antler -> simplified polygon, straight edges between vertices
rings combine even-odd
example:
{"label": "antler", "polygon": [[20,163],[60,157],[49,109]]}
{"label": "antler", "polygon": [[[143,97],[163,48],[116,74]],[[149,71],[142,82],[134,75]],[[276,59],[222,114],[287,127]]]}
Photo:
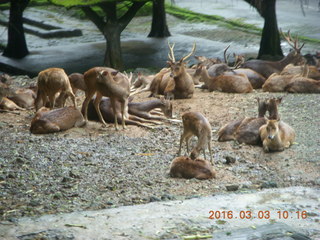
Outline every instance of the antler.
{"label": "antler", "polygon": [[231,45],[230,44],[225,48],[224,53],[224,60],[227,65],[228,65],[228,61],[229,57],[230,54],[227,55],[229,56],[226,55],[227,51]]}
{"label": "antler", "polygon": [[296,50],[297,52],[301,52],[300,51],[303,47],[305,43],[304,42],[300,48],[299,49],[299,44],[298,37],[295,39],[292,38],[290,32],[290,31],[289,29],[287,35],[289,36],[285,36],[285,35],[280,28],[280,32],[281,34],[291,47],[293,47],[295,51]]}
{"label": "antler", "polygon": [[192,55],[195,51],[196,47],[196,43],[194,41],[193,47],[191,51],[188,55],[185,56],[180,59],[180,62],[183,62],[184,61]]}
{"label": "antler", "polygon": [[175,44],[174,42],[172,46],[171,47],[169,42],[168,40],[168,44],[170,51],[168,54],[169,61],[170,60],[173,62],[175,62],[175,59],[173,49],[175,45]]}

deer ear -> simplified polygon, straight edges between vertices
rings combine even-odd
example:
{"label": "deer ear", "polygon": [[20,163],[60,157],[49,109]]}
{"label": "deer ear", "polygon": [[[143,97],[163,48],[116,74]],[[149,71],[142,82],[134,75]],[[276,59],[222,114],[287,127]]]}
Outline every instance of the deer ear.
{"label": "deer ear", "polygon": [[116,76],[118,73],[118,71],[115,71],[111,72],[112,77],[113,76]]}

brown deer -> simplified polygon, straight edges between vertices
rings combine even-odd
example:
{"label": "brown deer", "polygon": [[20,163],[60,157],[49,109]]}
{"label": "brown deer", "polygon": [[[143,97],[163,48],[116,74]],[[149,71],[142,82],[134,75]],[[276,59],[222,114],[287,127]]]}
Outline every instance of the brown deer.
{"label": "brown deer", "polygon": [[196,159],[194,160],[188,157],[183,156],[179,156],[173,160],[170,167],[170,171],[169,175],[174,178],[184,178],[188,179],[195,178],[201,180],[216,178],[216,173],[209,161],[208,161],[201,159]]}
{"label": "brown deer", "polygon": [[143,74],[139,72],[137,77],[136,79],[133,83],[130,89],[130,96],[132,96],[142,92],[149,91],[151,86],[152,81],[155,77],[155,75],[143,75]]}
{"label": "brown deer", "polygon": [[9,99],[16,103],[19,107],[26,109],[29,109],[35,106],[36,93],[31,89],[27,88],[20,88],[18,89],[17,89],[11,94],[7,96],[8,98]]}
{"label": "brown deer", "polygon": [[286,86],[294,81],[294,79],[295,75],[281,75],[277,73],[272,73],[274,74],[270,75],[263,85],[262,88],[263,91],[272,92],[281,92],[285,91]]}
{"label": "brown deer", "polygon": [[[162,110],[165,116],[170,117],[172,116],[172,104],[167,100],[155,99],[157,100],[153,100],[139,103],[131,102],[128,103],[128,108],[125,113],[124,120],[126,125],[134,125],[143,127],[152,128],[152,127],[146,124],[152,124],[154,125],[159,123],[155,120],[166,120],[166,117],[151,114],[150,111],[156,108],[160,107]],[[103,118],[106,122],[110,123],[114,122],[114,112],[109,98],[103,97],[100,102],[99,107],[102,114]],[[98,121],[99,119],[97,112],[93,104],[94,100],[91,100],[88,106],[88,119],[91,120]],[[121,103],[116,100],[115,105],[118,110],[121,108]],[[122,120],[120,115],[120,111],[116,111],[118,115],[118,123],[121,123]],[[84,112],[84,108],[82,108],[82,112]]]}
{"label": "brown deer", "polygon": [[86,86],[84,80],[84,75],[80,73],[73,73],[69,75],[68,76],[74,95],[79,90],[86,91]]}
{"label": "brown deer", "polygon": [[263,146],[263,150],[266,152],[275,151],[282,151],[286,148],[287,148],[291,145],[292,145],[295,139],[295,132],[293,128],[284,122],[278,119],[274,120],[268,120],[266,124],[260,127],[259,132],[262,142]]}
{"label": "brown deer", "polygon": [[258,105],[258,117],[248,117],[239,119],[227,124],[221,128],[218,132],[218,141],[225,141],[236,140],[240,143],[245,143],[251,145],[261,145],[261,141],[260,137],[259,130],[262,125],[266,124],[267,120],[265,117],[266,112],[269,111],[269,119],[274,119],[278,118],[278,106],[281,102],[281,98],[272,98],[268,100],[264,100],[262,101],[257,97]]}
{"label": "brown deer", "polygon": [[284,90],[290,93],[320,93],[320,81],[318,80],[314,80],[310,78],[302,77],[295,77],[291,83],[287,84]]}
{"label": "brown deer", "polygon": [[164,94],[167,98],[172,99],[185,99],[192,98],[194,91],[194,85],[192,77],[188,74],[186,70],[185,63],[186,59],[190,57],[194,52],[196,48],[196,44],[194,43],[192,50],[189,54],[183,57],[178,61],[175,60],[174,51],[173,53],[174,43],[171,47],[168,41],[170,52],[168,55],[169,59],[168,64],[169,64],[171,72],[169,81],[164,91]]}
{"label": "brown deer", "polygon": [[34,117],[31,122],[30,132],[36,134],[43,134],[57,132],[69,129],[75,127],[81,127],[85,125],[85,121],[80,111],[75,108],[70,106],[70,107],[59,108],[57,109],[51,110],[47,108],[43,107],[39,109]]}
{"label": "brown deer", "polygon": [[242,68],[249,68],[255,71],[260,74],[266,78],[267,78],[274,73],[280,73],[283,69],[286,66],[291,63],[295,65],[300,63],[303,61],[303,57],[301,54],[301,50],[304,45],[303,43],[301,47],[298,46],[298,39],[294,40],[292,38],[289,30],[287,36],[285,36],[285,34],[281,32],[281,33],[285,39],[288,43],[293,49],[288,55],[281,60],[279,61],[254,60],[250,60],[241,65]]}
{"label": "brown deer", "polygon": [[[46,106],[47,98],[49,98],[49,105],[52,109],[55,105],[56,95],[59,91],[68,96],[72,99],[75,109],[76,107],[75,96],[72,90],[68,77],[63,69],[59,68],[50,68],[40,72],[38,75],[37,88],[37,97],[35,101],[35,105],[36,111],[42,106]],[[64,107],[64,102],[63,105]]]}
{"label": "brown deer", "polygon": [[183,128],[183,132],[180,139],[180,143],[178,155],[181,156],[181,150],[183,142],[186,141],[187,152],[189,155],[189,141],[192,136],[197,136],[198,142],[191,152],[190,156],[193,160],[197,158],[202,150],[205,158],[206,158],[205,154],[205,150],[206,146],[208,146],[210,157],[211,164],[213,163],[211,147],[211,126],[208,120],[201,113],[197,112],[187,112],[182,115]]}
{"label": "brown deer", "polygon": [[232,73],[239,74],[245,74],[249,80],[253,88],[253,89],[257,89],[261,88],[264,83],[266,80],[266,78],[262,76],[262,75],[251,69],[247,68],[238,68],[236,69],[231,71]]}
{"label": "brown deer", "polygon": [[[101,67],[94,67],[84,73],[84,78],[87,89],[86,90],[86,97],[83,103],[84,115],[86,122],[88,119],[87,114],[87,110],[89,102],[92,98],[95,93],[97,93],[95,98],[94,105],[100,120],[106,127],[106,123],[103,118],[99,106],[99,104],[103,96],[108,96],[110,99],[113,111],[113,112],[117,112],[118,110],[116,107],[116,101],[119,101],[121,105],[121,111],[122,125],[125,130],[125,121],[124,121],[126,109],[128,104],[128,99],[130,92],[130,84],[132,76],[129,78],[125,75],[111,68]],[[114,114],[114,121],[116,130],[118,130],[118,114]]]}
{"label": "brown deer", "polygon": [[[317,68],[316,66],[304,65],[298,66],[294,66],[293,64],[289,64],[281,71],[281,75],[302,75],[305,77],[310,78],[316,80],[320,80],[320,72]],[[304,69],[307,68],[307,71]]]}
{"label": "brown deer", "polygon": [[231,93],[247,93],[252,92],[253,88],[246,75],[242,74],[223,74],[216,77],[210,77],[207,70],[205,66],[201,66],[201,72],[202,70],[201,76],[207,86],[209,91],[214,91],[214,90]]}

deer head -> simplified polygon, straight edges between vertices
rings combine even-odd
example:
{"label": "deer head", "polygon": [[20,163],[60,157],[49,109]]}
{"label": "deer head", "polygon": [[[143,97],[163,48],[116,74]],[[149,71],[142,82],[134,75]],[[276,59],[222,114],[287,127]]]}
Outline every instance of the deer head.
{"label": "deer head", "polygon": [[299,65],[304,62],[304,58],[301,54],[301,50],[303,47],[305,43],[303,43],[299,48],[299,44],[298,37],[295,38],[297,39],[293,39],[290,33],[290,30],[288,31],[287,36],[283,33],[281,29],[280,28],[280,32],[283,37],[292,48],[292,50],[287,56],[287,58],[291,60],[291,63],[295,64],[293,65],[299,64]]}
{"label": "deer head", "polygon": [[183,57],[178,61],[175,60],[174,52],[173,49],[175,45],[176,44],[171,45],[170,45],[169,41],[168,44],[170,51],[168,54],[169,61],[167,62],[170,66],[171,70],[171,77],[175,77],[180,75],[185,69],[186,60],[195,52],[196,47],[196,43],[193,44],[193,47],[190,53]]}

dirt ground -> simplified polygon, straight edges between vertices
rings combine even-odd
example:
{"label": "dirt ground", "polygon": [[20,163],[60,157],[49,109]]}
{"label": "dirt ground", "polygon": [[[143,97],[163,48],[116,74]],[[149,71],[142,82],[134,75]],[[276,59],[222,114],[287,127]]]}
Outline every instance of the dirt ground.
{"label": "dirt ground", "polygon": [[[34,110],[21,111],[17,114],[9,113],[0,113],[0,213],[1,219],[13,221],[22,216],[35,216],[82,210],[94,210],[127,205],[133,205],[156,201],[163,201],[175,199],[186,199],[201,196],[207,196],[226,192],[226,185],[236,185],[241,193],[262,188],[294,186],[307,186],[320,188],[320,139],[319,135],[320,123],[319,119],[320,107],[318,94],[269,94],[259,90],[249,94],[231,94],[205,91],[197,89],[192,99],[173,101],[175,115],[178,120],[185,111],[198,111],[203,113],[211,123],[213,132],[212,144],[214,155],[214,167],[217,172],[217,179],[203,181],[197,180],[174,179],[167,176],[171,161],[177,156],[181,131],[181,123],[165,123],[152,130],[129,125],[126,130],[115,131],[113,125],[105,128],[99,123],[90,122],[85,128],[74,128],[61,133],[41,135],[30,134],[29,129]],[[259,146],[240,145],[235,142],[218,142],[216,133],[222,125],[240,117],[257,115],[256,97],[265,98],[283,95],[283,100],[279,108],[281,119],[291,125],[296,131],[296,143],[286,151],[265,154]],[[150,24],[146,22],[136,26],[132,34],[139,34],[143,31],[148,31]],[[29,84],[33,81],[25,77],[16,77],[14,85],[19,86]],[[59,41],[55,39],[45,43],[49,46],[68,42],[73,44],[73,39]],[[195,24],[188,24],[188,29],[179,26],[180,32],[191,34],[190,25],[196,30]],[[145,101],[148,93],[137,96],[134,101]],[[44,42],[31,38],[34,49]],[[95,31],[95,34],[87,34],[83,36],[95,38],[102,35]],[[258,43],[259,39],[256,35],[254,39],[246,37],[247,41]],[[226,158],[234,158],[236,163],[226,164]],[[83,96],[78,96],[78,106],[82,104]],[[177,26],[170,28],[173,34]],[[177,22],[176,18],[168,18],[172,21]],[[75,39],[79,42],[89,39]],[[93,30],[92,23],[89,28]]]}
{"label": "dirt ground", "polygon": [[[177,156],[181,131],[181,123],[165,123],[152,130],[129,125],[126,130],[115,131],[112,123],[105,129],[100,123],[90,122],[83,128],[74,128],[67,131],[53,134],[39,135],[30,134],[29,129],[34,110],[21,111],[17,114],[9,113],[0,113],[1,159],[0,182],[0,218],[14,221],[17,217],[86,210],[93,210],[165,200],[193,198],[199,196],[207,196],[227,191],[225,186],[234,185],[239,186],[239,191],[246,191],[253,189],[294,186],[320,186],[319,171],[320,157],[319,119],[319,94],[269,94],[259,90],[249,94],[232,94],[216,92],[209,93],[205,90],[197,89],[192,99],[173,101],[175,115],[178,120],[185,111],[201,111],[209,120],[212,126],[213,136],[212,143],[214,156],[214,167],[217,172],[217,179],[203,181],[197,180],[174,179],[167,176],[171,161]],[[245,116],[256,116],[257,110],[256,97],[265,98],[283,95],[283,101],[279,108],[281,119],[291,125],[296,131],[297,136],[295,144],[290,148],[282,152],[272,153],[264,153],[259,146],[240,145],[235,142],[218,142],[216,133],[221,126],[230,121]],[[134,101],[146,101],[148,92],[138,96]],[[15,84],[32,80],[20,76]],[[227,164],[225,159],[231,157],[237,161],[232,164]],[[80,95],[77,100],[80,107],[84,95]]]}

